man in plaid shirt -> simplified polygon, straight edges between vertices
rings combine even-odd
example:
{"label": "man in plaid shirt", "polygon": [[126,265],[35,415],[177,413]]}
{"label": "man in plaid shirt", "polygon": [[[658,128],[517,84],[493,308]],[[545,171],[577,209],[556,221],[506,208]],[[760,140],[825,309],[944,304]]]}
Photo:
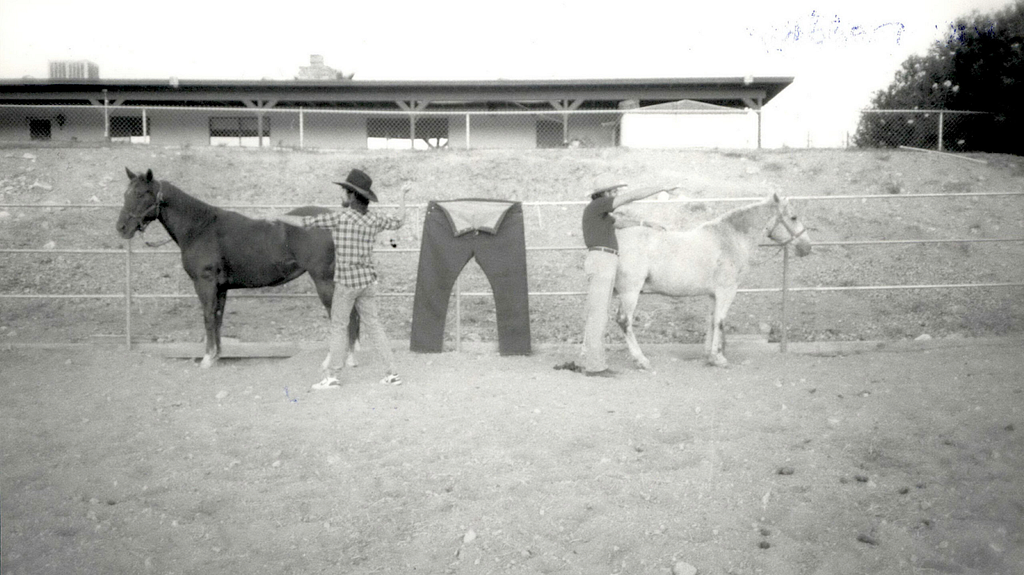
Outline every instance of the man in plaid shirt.
{"label": "man in plaid shirt", "polygon": [[329,363],[326,376],[312,388],[318,390],[339,387],[348,346],[348,324],[352,308],[357,308],[361,323],[386,368],[385,376],[380,383],[397,385],[401,383],[387,338],[379,319],[376,299],[377,289],[377,274],[372,256],[377,234],[384,230],[398,230],[405,223],[405,202],[408,188],[402,190],[399,217],[386,216],[368,211],[369,203],[379,201],[372,189],[372,179],[361,170],[352,169],[344,182],[335,182],[345,190],[344,210],[311,216],[276,215],[271,218],[292,225],[327,229],[331,231],[335,247],[335,287],[331,311],[331,330]]}

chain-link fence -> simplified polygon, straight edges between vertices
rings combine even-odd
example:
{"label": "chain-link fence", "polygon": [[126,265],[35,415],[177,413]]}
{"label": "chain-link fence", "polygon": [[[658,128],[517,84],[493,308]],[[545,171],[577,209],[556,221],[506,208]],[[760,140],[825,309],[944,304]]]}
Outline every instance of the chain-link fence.
{"label": "chain-link fence", "polygon": [[987,113],[964,111],[932,110],[863,110],[853,142],[856,147],[898,147],[903,146],[942,151],[966,152],[986,150],[986,136],[992,129],[993,116]]}
{"label": "chain-link fence", "polygon": [[118,142],[178,146],[275,147],[305,149],[388,149],[613,147],[662,148],[757,148],[760,141],[760,114],[745,110],[634,109],[584,110],[391,111],[257,108],[48,105],[4,105],[0,107],[0,142]]}
{"label": "chain-link fence", "polygon": [[[533,110],[411,111],[203,107],[74,105],[0,105],[0,142],[72,143],[77,142],[116,142],[170,146],[266,147],[333,150],[352,149],[469,149],[492,148],[521,149],[577,147],[692,148],[752,149],[761,147],[763,125],[778,133],[766,134],[766,141],[785,141],[793,127],[768,113],[769,121],[763,124],[761,113],[748,110],[665,108],[586,110]],[[858,147],[911,147],[953,152],[990,151],[998,138],[994,134],[998,123],[992,114],[964,111],[931,110],[864,110],[851,143]],[[808,130],[806,146],[837,144],[813,141]]]}

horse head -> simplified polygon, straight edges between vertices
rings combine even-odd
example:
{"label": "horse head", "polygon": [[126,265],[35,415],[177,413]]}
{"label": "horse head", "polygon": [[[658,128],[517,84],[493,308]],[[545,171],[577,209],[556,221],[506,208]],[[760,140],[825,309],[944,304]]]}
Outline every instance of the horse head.
{"label": "horse head", "polygon": [[775,214],[774,218],[769,224],[768,238],[783,246],[794,244],[797,255],[801,257],[810,254],[812,248],[810,239],[806,229],[793,210],[788,199],[779,197],[777,193],[773,193],[768,201],[773,206]]}
{"label": "horse head", "polygon": [[160,207],[162,200],[160,183],[154,180],[152,170],[148,170],[144,175],[137,175],[126,167],[129,183],[124,195],[124,202],[117,221],[116,228],[123,239],[131,239],[136,232],[144,231],[148,224],[159,217]]}

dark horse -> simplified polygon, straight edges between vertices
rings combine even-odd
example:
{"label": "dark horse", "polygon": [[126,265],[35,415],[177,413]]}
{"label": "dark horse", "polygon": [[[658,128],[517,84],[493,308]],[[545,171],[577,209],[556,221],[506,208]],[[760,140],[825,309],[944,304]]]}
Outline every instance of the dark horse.
{"label": "dark horse", "polygon": [[[330,317],[334,286],[334,243],[329,231],[303,228],[251,218],[200,201],[166,181],[154,180],[152,170],[138,176],[126,168],[129,181],[116,227],[122,238],[129,239],[138,231],[143,231],[153,220],[159,220],[180,249],[183,267],[192,280],[203,309],[206,336],[205,354],[199,366],[209,368],[221,354],[220,336],[227,293],[230,289],[275,286],[289,282],[308,272],[315,285],[318,296]],[[353,347],[358,338],[358,317],[354,308],[349,324],[349,345]],[[293,215],[309,215],[329,211],[323,208],[309,206],[292,210]],[[348,361],[354,362],[350,347]]]}

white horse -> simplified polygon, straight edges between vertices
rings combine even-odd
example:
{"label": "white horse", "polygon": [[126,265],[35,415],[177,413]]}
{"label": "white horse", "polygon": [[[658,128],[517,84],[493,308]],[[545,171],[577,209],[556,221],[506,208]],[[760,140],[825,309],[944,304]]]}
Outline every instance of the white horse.
{"label": "white horse", "polygon": [[650,363],[639,348],[633,329],[633,319],[641,291],[677,297],[709,294],[714,304],[705,341],[707,360],[711,365],[726,366],[723,324],[740,282],[748,268],[751,255],[765,236],[782,246],[793,243],[798,256],[805,256],[811,252],[811,243],[804,226],[792,212],[788,201],[773,193],[764,201],[734,209],[689,231],[661,230],[649,227],[630,227],[617,230],[619,261],[615,288],[620,301],[616,320],[623,330],[630,353],[640,369],[650,369]]}

